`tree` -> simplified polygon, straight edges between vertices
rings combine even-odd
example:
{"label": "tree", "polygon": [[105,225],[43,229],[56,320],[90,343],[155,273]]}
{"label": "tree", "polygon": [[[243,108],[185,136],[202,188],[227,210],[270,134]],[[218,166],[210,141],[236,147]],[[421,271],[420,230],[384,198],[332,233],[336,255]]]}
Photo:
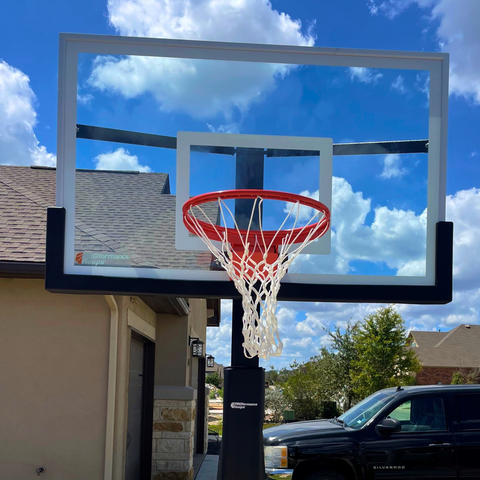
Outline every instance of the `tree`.
{"label": "tree", "polygon": [[285,395],[292,405],[297,420],[320,418],[329,418],[338,413],[337,404],[342,404],[345,409],[349,409],[357,399],[357,395],[353,389],[351,372],[353,368],[353,362],[358,356],[355,340],[359,329],[359,322],[347,325],[342,334],[340,327],[335,327],[334,331],[328,333],[333,341],[329,348],[323,347],[320,351],[320,355],[301,365],[295,363],[291,365],[292,371],[283,369],[281,374],[287,376],[288,380],[283,384]]}
{"label": "tree", "polygon": [[279,375],[278,371],[273,367],[275,366],[270,366],[270,370],[265,372],[265,380],[272,384],[272,385],[277,383],[278,381]]}
{"label": "tree", "polygon": [[265,379],[272,385],[280,385],[284,383],[292,373],[285,367],[280,370],[275,370],[274,366],[270,366],[270,370],[266,371],[265,375]]}
{"label": "tree", "polygon": [[320,417],[322,410],[321,402],[326,399],[325,392],[319,373],[318,363],[315,358],[312,361],[301,364],[294,362],[291,366],[293,371],[283,386],[283,393],[287,401],[295,412],[295,420],[312,420]]}
{"label": "tree", "polygon": [[373,314],[366,317],[355,336],[355,342],[359,357],[353,361],[353,370],[351,374],[352,383],[354,391],[362,398],[384,388],[402,385],[412,385],[415,380],[412,374],[418,372],[421,366],[415,352],[407,347],[407,334],[403,319],[397,312],[393,305],[385,308],[380,308]]}
{"label": "tree", "polygon": [[206,374],[205,382],[206,384],[210,384],[215,386],[215,387],[219,388],[221,383],[222,383],[222,380],[218,372],[214,372],[207,375]]}
{"label": "tree", "polygon": [[332,340],[331,348],[323,347],[320,351],[320,357],[323,361],[323,365],[318,366],[323,369],[321,377],[329,397],[343,403],[344,410],[348,410],[359,399],[354,389],[352,377],[352,372],[354,368],[354,362],[358,360],[358,350],[356,342],[356,338],[359,332],[359,322],[347,325],[342,334],[340,327],[336,326],[333,332],[328,332]]}

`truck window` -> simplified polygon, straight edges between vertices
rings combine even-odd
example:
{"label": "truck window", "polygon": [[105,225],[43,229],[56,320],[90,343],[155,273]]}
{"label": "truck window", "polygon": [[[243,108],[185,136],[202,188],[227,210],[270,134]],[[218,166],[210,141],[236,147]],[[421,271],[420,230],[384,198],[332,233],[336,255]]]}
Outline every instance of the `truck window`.
{"label": "truck window", "polygon": [[470,394],[466,395],[458,395],[457,400],[458,409],[460,413],[460,427],[462,431],[473,430],[480,430],[480,394]]}
{"label": "truck window", "polygon": [[405,402],[393,410],[387,417],[398,419],[401,424],[401,432],[415,432],[438,431],[446,430],[446,421],[442,398],[433,396],[431,397],[418,397]]}
{"label": "truck window", "polygon": [[393,396],[391,393],[381,392],[373,394],[363,400],[339,417],[339,420],[343,421],[345,426],[355,429],[359,429],[383,408],[388,403],[392,400]]}
{"label": "truck window", "polygon": [[400,421],[409,422],[411,421],[411,401],[409,400],[398,407],[388,416],[395,419],[396,419]]}

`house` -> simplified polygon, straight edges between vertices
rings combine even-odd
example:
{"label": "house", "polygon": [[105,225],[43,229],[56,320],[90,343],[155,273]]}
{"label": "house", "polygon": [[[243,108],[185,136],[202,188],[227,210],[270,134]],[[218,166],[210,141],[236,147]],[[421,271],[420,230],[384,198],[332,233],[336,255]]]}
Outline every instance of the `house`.
{"label": "house", "polygon": [[218,364],[215,360],[213,356],[207,356],[206,369],[206,375],[217,373],[222,380],[220,387],[223,388],[224,370],[224,365],[222,364]]}
{"label": "house", "polygon": [[411,331],[407,342],[417,354],[422,366],[421,370],[417,375],[417,381],[418,385],[441,384],[451,384],[453,373],[460,371],[464,373],[468,373],[480,368],[480,325],[467,325],[463,324],[447,332]]}
{"label": "house", "polygon": [[[46,291],[44,285],[46,208],[55,204],[55,168],[0,166],[0,477],[5,480],[32,478],[45,469],[45,479],[65,480],[82,478],[92,480],[171,479],[192,479],[194,454],[202,455],[206,450],[208,392],[204,385],[205,358],[192,356],[191,340],[198,339],[205,344],[207,326],[219,326],[220,302],[215,300],[140,296],[53,294]],[[133,265],[174,265],[197,269],[211,269],[211,257],[205,253],[176,251],[171,233],[175,219],[175,198],[170,192],[168,175],[156,173],[78,170],[76,176],[77,207],[75,243],[77,252],[127,252]]]}

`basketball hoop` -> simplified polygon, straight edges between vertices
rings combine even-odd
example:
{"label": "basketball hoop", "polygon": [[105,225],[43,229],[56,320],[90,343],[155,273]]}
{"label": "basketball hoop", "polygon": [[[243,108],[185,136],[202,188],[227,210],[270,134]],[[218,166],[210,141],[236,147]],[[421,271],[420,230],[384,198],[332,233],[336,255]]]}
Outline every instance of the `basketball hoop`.
{"label": "basketball hoop", "polygon": [[[290,193],[258,189],[240,189],[208,193],[191,198],[183,206],[183,222],[188,230],[201,238],[225,270],[242,297],[244,349],[245,355],[249,358],[256,356],[266,359],[281,354],[283,347],[278,330],[278,323],[276,318],[277,298],[281,280],[287,272],[290,265],[306,246],[326,233],[330,225],[330,213],[328,208],[319,201],[303,196]],[[263,230],[260,214],[258,229],[251,229],[257,208],[260,212],[264,200],[275,200],[289,203],[288,211],[278,230]],[[254,200],[252,211],[247,229],[239,229],[234,215],[224,201],[246,199]],[[215,225],[201,206],[214,201],[218,203],[222,225]],[[310,220],[304,226],[298,226],[301,205],[313,210]],[[283,229],[289,220],[293,221],[292,228]],[[234,228],[227,227],[227,220],[233,220]]]}

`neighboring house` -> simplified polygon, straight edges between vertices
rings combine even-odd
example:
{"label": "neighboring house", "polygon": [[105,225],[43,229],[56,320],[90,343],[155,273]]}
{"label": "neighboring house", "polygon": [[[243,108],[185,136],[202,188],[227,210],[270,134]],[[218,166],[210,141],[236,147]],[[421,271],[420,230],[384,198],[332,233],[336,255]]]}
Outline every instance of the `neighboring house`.
{"label": "neighboring house", "polygon": [[223,364],[220,364],[216,363],[214,359],[211,360],[212,365],[209,365],[208,360],[208,356],[207,358],[206,371],[206,375],[208,375],[214,373],[218,373],[219,377],[222,379],[222,383],[220,385],[221,388],[223,388],[224,371],[224,367]]}
{"label": "neighboring house", "polygon": [[410,346],[417,354],[423,368],[417,375],[417,384],[421,385],[440,384],[451,384],[453,373],[459,371],[467,373],[480,368],[480,325],[461,325],[448,332],[411,331],[408,340]]}
{"label": "neighboring house", "polygon": [[[189,479],[193,477],[193,454],[206,452],[205,403],[204,369],[206,359],[192,357],[189,336],[206,342],[206,326],[219,326],[220,300],[135,296],[52,294],[44,289],[46,208],[55,204],[55,168],[0,166],[0,479],[11,480],[36,477],[36,468],[46,467],[45,477],[53,480],[86,479],[92,480]],[[175,197],[170,194],[168,174],[80,170],[76,174],[77,205],[76,230],[76,251],[127,252],[134,266],[172,266],[199,269],[213,268],[211,254],[176,251],[174,243]]]}

